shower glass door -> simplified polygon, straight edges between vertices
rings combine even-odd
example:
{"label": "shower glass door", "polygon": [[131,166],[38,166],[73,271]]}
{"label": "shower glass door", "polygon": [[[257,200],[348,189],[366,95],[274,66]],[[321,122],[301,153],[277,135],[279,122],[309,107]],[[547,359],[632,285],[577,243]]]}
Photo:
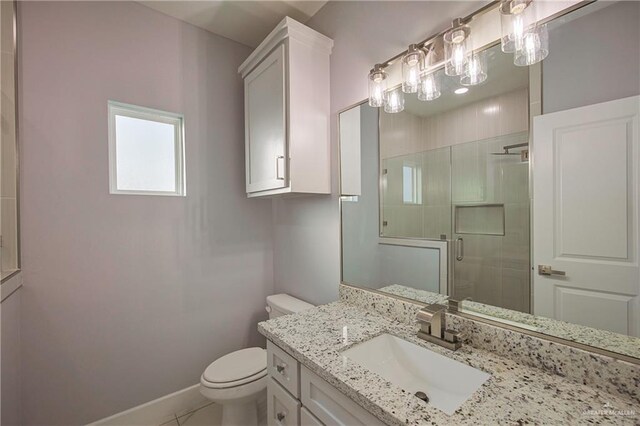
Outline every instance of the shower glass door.
{"label": "shower glass door", "polygon": [[529,182],[528,153],[527,148],[528,132],[524,132],[451,146],[451,232],[453,243],[453,275],[450,290],[452,297],[458,299],[469,298],[474,301],[523,312],[530,312]]}

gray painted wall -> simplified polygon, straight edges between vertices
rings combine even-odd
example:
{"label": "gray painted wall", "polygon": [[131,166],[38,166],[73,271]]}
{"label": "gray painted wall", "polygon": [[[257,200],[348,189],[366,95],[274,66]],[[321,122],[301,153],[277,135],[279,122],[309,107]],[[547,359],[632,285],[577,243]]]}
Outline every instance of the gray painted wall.
{"label": "gray painted wall", "polygon": [[[2,369],[1,382],[1,410],[0,421],[3,426],[18,426],[22,424],[21,419],[21,362],[20,350],[21,340],[21,289],[17,289],[1,302],[1,353],[0,357]],[[6,282],[3,286],[8,285]]]}
{"label": "gray painted wall", "polygon": [[552,25],[549,32],[550,54],[543,62],[543,113],[547,113],[614,100],[640,94],[640,1],[624,1],[610,5],[606,3],[590,5],[585,8],[605,7],[592,13],[570,21],[558,26]]}
{"label": "gray painted wall", "polygon": [[304,197],[274,201],[274,272],[276,289],[307,300],[313,303],[323,303],[337,299],[340,278],[340,225],[338,193],[338,130],[337,115],[339,111],[362,100],[367,97],[367,75],[373,64],[386,60],[406,48],[409,44],[423,39],[449,25],[453,18],[466,15],[483,6],[487,1],[431,2],[413,2],[374,1],[370,2],[329,2],[306,24],[331,38],[335,41],[331,62],[331,121],[332,179],[333,195],[324,197]]}
{"label": "gray painted wall", "polygon": [[[216,36],[132,2],[20,2],[20,30],[21,199],[24,284],[22,302],[23,411],[25,424],[85,424],[197,383],[204,368],[217,357],[240,348],[265,343],[256,331],[256,323],[266,318],[265,297],[273,292],[271,200],[248,200],[245,195],[244,172],[242,83],[236,69],[251,49]],[[187,198],[109,195],[107,149],[107,99],[184,113],[186,125]]]}

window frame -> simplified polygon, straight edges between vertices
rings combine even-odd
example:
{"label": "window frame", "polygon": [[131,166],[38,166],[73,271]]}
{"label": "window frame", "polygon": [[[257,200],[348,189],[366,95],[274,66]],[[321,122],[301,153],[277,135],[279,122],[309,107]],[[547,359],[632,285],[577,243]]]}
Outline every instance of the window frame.
{"label": "window frame", "polygon": [[[182,197],[186,196],[186,177],[184,131],[184,115],[150,108],[109,100],[108,105],[108,137],[109,159],[109,193],[115,195],[141,195],[174,196]],[[175,174],[175,191],[131,190],[117,189],[117,166],[116,116],[120,116],[173,125],[175,129],[174,138],[175,162],[174,166]]]}

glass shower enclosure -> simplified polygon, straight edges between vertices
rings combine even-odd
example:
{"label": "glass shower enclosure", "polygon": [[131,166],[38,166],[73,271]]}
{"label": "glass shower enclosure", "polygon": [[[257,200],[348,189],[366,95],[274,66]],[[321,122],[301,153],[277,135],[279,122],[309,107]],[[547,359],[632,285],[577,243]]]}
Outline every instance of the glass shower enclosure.
{"label": "glass shower enclosure", "polygon": [[530,276],[530,201],[529,196],[528,131],[469,142],[381,160],[381,188],[380,235],[384,237],[447,240],[451,247],[449,259],[451,273],[448,294],[457,299],[470,298],[474,301],[528,313],[531,305]]}

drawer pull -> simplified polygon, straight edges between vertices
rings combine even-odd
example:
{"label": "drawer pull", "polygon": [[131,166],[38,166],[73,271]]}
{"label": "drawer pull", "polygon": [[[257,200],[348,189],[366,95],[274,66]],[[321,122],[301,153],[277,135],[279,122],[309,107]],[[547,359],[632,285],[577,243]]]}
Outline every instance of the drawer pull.
{"label": "drawer pull", "polygon": [[277,156],[276,161],[276,179],[280,180],[284,180],[285,178],[283,168],[284,170],[285,164],[285,157],[283,156]]}
{"label": "drawer pull", "polygon": [[286,417],[284,413],[280,412],[281,413],[277,413],[276,417],[278,421],[282,422],[285,418]]}
{"label": "drawer pull", "polygon": [[276,369],[278,373],[284,374],[284,371],[286,367],[286,365],[276,365]]}

